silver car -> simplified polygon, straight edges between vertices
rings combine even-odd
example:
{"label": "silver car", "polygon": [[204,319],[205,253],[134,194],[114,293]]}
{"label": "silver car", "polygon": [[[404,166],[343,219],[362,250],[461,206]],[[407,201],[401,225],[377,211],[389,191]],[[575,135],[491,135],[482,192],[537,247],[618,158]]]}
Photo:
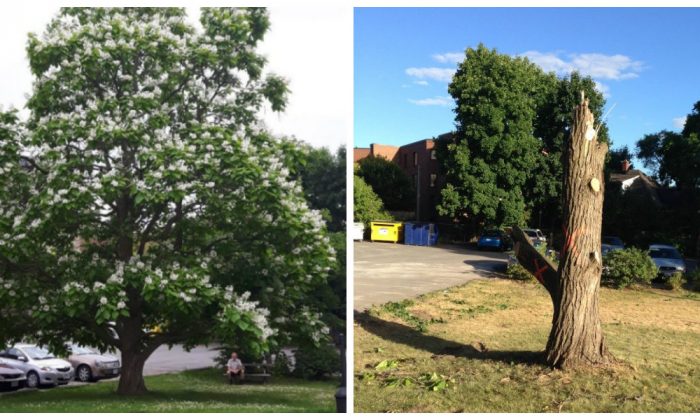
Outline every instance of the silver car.
{"label": "silver car", "polygon": [[68,360],[75,370],[76,379],[82,382],[96,381],[100,379],[116,377],[120,375],[121,371],[120,360],[114,356],[104,355],[93,349],[87,347],[71,344],[70,349],[71,353]]}
{"label": "silver car", "polygon": [[26,380],[26,376],[23,371],[16,368],[12,367],[11,362],[4,359],[0,358],[0,387],[8,389],[18,389],[24,386]]}
{"label": "silver car", "polygon": [[529,237],[532,242],[534,246],[538,246],[541,244],[546,244],[547,242],[546,236],[542,232],[540,229],[525,228],[521,230]]}
{"label": "silver car", "polygon": [[664,278],[669,277],[678,272],[685,273],[686,269],[686,266],[682,256],[675,247],[669,245],[659,244],[653,244],[649,246],[649,254],[652,259],[659,270],[659,274]]}
{"label": "silver car", "polygon": [[40,385],[60,385],[67,384],[75,375],[70,363],[65,360],[56,357],[45,349],[31,344],[17,344],[13,347],[0,352],[0,357],[7,359],[8,363],[14,368],[21,370],[26,376],[26,385],[30,388],[34,388]]}

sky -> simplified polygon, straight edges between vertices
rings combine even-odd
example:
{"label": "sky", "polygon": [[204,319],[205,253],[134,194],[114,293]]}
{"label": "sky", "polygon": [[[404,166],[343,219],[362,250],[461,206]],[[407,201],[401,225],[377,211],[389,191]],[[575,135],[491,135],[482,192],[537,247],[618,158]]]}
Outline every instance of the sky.
{"label": "sky", "polygon": [[[278,135],[294,136],[317,147],[324,146],[334,150],[348,142],[350,98],[326,87],[338,79],[335,75],[352,66],[350,47],[351,20],[344,9],[319,5],[304,7],[280,5],[269,7],[271,27],[259,49],[268,59],[267,70],[288,79],[291,92],[285,113],[276,113],[268,109],[262,111],[261,116],[270,131]],[[46,25],[58,11],[58,7],[26,3],[0,7],[0,104],[6,109],[13,105],[25,116],[29,113],[24,109],[25,97],[31,90],[32,80],[25,51],[28,32],[42,33]],[[187,7],[193,24],[198,17],[198,7]],[[341,45],[349,48],[337,48]]]}
{"label": "sky", "polygon": [[685,117],[700,98],[700,9],[652,9],[462,8],[406,8],[400,9],[360,8],[354,14],[354,147],[366,147],[371,143],[398,145],[436,136],[454,129],[453,101],[446,90],[457,63],[462,61],[465,49],[482,43],[505,54],[526,56],[546,70],[562,75],[575,70],[592,77],[606,97],[608,114],[607,121],[614,147],[629,146],[633,152],[636,141],[646,134],[666,130],[680,130]]}

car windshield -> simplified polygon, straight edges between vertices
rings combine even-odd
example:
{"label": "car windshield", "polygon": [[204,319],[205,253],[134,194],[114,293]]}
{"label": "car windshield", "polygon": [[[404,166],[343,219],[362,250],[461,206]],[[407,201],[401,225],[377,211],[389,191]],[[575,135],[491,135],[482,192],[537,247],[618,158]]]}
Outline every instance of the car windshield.
{"label": "car windshield", "polygon": [[525,230],[524,232],[529,236],[535,238],[538,236],[536,232],[537,231],[531,230]]}
{"label": "car windshield", "polygon": [[496,230],[487,230],[484,234],[484,236],[495,237],[500,236],[500,231]]}
{"label": "car windshield", "polygon": [[36,360],[51,359],[56,357],[53,354],[47,351],[46,349],[38,347],[25,347],[21,350],[31,359]]}
{"label": "car windshield", "polygon": [[670,248],[659,248],[655,249],[650,249],[650,256],[653,258],[678,259],[682,259],[681,255],[679,254],[677,250]]}
{"label": "car windshield", "polygon": [[605,244],[613,245],[618,246],[624,246],[624,244],[620,238],[611,236],[604,236],[602,239],[602,243]]}
{"label": "car windshield", "polygon": [[77,346],[73,346],[71,349],[72,354],[77,355],[79,355],[98,354],[96,351],[87,347]]}

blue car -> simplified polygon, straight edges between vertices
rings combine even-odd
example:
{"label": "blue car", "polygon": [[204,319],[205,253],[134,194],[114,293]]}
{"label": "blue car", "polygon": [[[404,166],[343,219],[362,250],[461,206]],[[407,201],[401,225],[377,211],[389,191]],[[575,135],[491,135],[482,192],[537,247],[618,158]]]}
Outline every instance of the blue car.
{"label": "blue car", "polygon": [[482,234],[478,240],[477,244],[477,248],[480,250],[486,249],[504,251],[509,249],[513,246],[509,236],[504,232],[500,230],[496,229],[488,229]]}

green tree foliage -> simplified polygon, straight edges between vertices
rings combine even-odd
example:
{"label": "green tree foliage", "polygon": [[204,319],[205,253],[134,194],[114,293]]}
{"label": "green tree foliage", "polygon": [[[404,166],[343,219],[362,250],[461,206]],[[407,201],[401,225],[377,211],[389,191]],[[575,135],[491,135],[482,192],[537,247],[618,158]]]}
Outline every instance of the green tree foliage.
{"label": "green tree foliage", "polygon": [[603,265],[605,269],[602,276],[605,280],[611,282],[616,288],[623,288],[635,283],[644,284],[650,284],[653,279],[658,275],[658,270],[652,259],[649,256],[647,252],[634,248],[628,248],[621,250],[615,250],[606,254],[603,259]]}
{"label": "green tree foliage", "polygon": [[662,131],[657,133],[646,135],[637,142],[637,157],[643,161],[645,166],[652,169],[660,183],[667,185],[673,183],[681,189],[695,189],[700,188],[700,144],[700,136],[694,133],[687,136],[682,134],[668,131]]}
{"label": "green tree foliage", "polygon": [[[605,102],[592,80],[575,73],[561,79],[546,73],[525,58],[508,56],[480,45],[475,49],[469,48],[449,87],[449,91],[456,102],[456,140],[452,143],[438,145],[438,151],[446,177],[446,186],[442,192],[442,203],[437,207],[440,214],[456,217],[464,216],[477,224],[485,223],[498,225],[520,223],[528,220],[534,208],[558,209],[558,198],[561,191],[562,166],[560,158],[568,132],[573,108],[579,99],[582,89],[590,99],[592,111],[599,119]],[[598,136],[603,141],[607,141],[607,129],[603,123]]]}
{"label": "green tree foliage", "polygon": [[645,166],[651,169],[659,182],[667,187],[671,186],[679,193],[677,201],[673,203],[668,220],[669,225],[665,232],[670,232],[675,238],[674,242],[681,243],[689,255],[700,255],[700,218],[698,214],[700,210],[700,132],[698,127],[700,123],[700,102],[696,102],[692,111],[687,117],[685,125],[681,133],[665,131],[646,135],[636,143],[637,157],[642,160]]}
{"label": "green tree foliage", "polygon": [[308,203],[312,208],[322,210],[327,218],[329,231],[339,232],[345,230],[346,208],[346,150],[343,145],[333,155],[327,148],[307,148],[304,163],[300,169],[299,174]]}
{"label": "green tree foliage", "polygon": [[355,174],[353,183],[354,195],[354,221],[361,222],[368,226],[370,221],[385,220],[392,220],[392,216],[385,210],[382,201],[367,183],[360,177]]}
{"label": "green tree foliage", "polygon": [[693,133],[699,137],[700,137],[700,100],[694,104],[694,105],[691,113],[687,115],[686,119],[682,133],[683,136],[689,138]]}
{"label": "green tree foliage", "polygon": [[[320,212],[309,208],[300,185],[290,178],[285,145],[259,129],[258,114],[264,103],[282,111],[288,87],[280,77],[263,74],[265,59],[255,50],[270,25],[266,9],[202,9],[200,31],[187,23],[184,9],[168,8],[109,9],[68,8],[53,19],[42,36],[29,35],[28,54],[35,83],[28,105],[31,114],[25,128],[12,113],[0,117],[0,166],[5,174],[0,179],[0,343],[31,339],[62,353],[65,340],[121,351],[124,372],[120,378],[119,393],[145,392],[141,371],[146,358],[161,344],[221,342],[245,347],[254,354],[293,340],[324,341],[328,330],[308,297],[325,282],[336,261]],[[115,322],[118,340],[109,335],[109,322]],[[145,332],[157,324],[160,332]]]}
{"label": "green tree foliage", "polygon": [[359,167],[356,174],[364,179],[364,180],[381,199],[388,210],[414,210],[416,195],[412,180],[406,175],[396,163],[388,160],[381,156],[372,156],[362,159],[359,163]]}

